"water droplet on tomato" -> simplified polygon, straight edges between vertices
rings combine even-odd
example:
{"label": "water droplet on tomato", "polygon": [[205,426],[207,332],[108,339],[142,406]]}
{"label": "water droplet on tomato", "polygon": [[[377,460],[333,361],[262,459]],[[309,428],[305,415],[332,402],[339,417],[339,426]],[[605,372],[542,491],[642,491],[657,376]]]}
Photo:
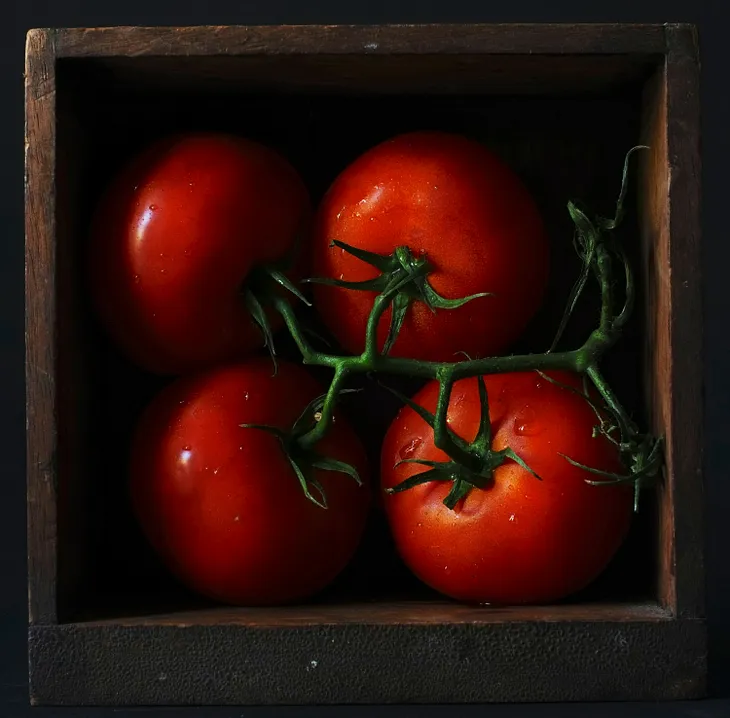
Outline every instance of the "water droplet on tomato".
{"label": "water droplet on tomato", "polygon": [[134,275],[134,282],[137,284],[139,284],[141,280],[140,275]]}
{"label": "water droplet on tomato", "polygon": [[514,431],[517,435],[524,436],[535,436],[542,433],[544,427],[537,422],[535,410],[528,406],[521,413],[514,421]]}
{"label": "water droplet on tomato", "polygon": [[341,273],[339,276],[339,280],[343,280],[344,278],[344,273]]}
{"label": "water droplet on tomato", "polygon": [[149,204],[149,210],[152,211],[156,211],[158,208],[159,207],[155,204],[151,204],[150,206]]}
{"label": "water droplet on tomato", "polygon": [[244,400],[248,400],[250,395],[249,396],[249,392],[245,391],[247,392],[244,392]]}
{"label": "water droplet on tomato", "polygon": [[413,456],[413,455],[423,442],[421,438],[414,438],[407,444],[400,449],[399,454],[401,460],[407,459]]}
{"label": "water droplet on tomato", "polygon": [[160,272],[161,274],[165,274],[166,273],[166,269],[162,268],[161,267]]}

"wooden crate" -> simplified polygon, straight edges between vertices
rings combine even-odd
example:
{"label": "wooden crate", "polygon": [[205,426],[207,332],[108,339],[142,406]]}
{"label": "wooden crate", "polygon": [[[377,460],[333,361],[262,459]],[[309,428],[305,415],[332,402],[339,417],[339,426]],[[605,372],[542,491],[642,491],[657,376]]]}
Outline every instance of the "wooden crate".
{"label": "wooden crate", "polygon": [[[361,27],[219,27],[32,30],[28,35],[26,77],[26,285],[30,699],[37,704],[274,704],[672,699],[704,695],[707,649],[704,616],[701,448],[702,444],[698,72],[697,32],[685,25],[445,25]],[[607,366],[626,400],[667,442],[666,476],[644,506],[628,544],[596,585],[568,603],[534,608],[481,608],[452,604],[420,589],[393,560],[372,561],[372,553],[385,552],[377,525],[355,566],[330,593],[309,605],[274,609],[231,609],[212,606],[184,593],[165,576],[140,537],[125,503],[124,464],[130,425],[158,385],[116,356],[89,318],[78,251],[99,189],[124,158],[141,144],[173,129],[225,129],[259,138],[287,152],[318,198],[340,168],[363,149],[396,132],[426,127],[467,132],[494,146],[520,171],[543,207],[557,253],[556,276],[564,283],[573,273],[566,201],[578,195],[610,213],[624,152],[639,139],[652,147],[641,155],[631,230],[643,276],[639,317]]]}

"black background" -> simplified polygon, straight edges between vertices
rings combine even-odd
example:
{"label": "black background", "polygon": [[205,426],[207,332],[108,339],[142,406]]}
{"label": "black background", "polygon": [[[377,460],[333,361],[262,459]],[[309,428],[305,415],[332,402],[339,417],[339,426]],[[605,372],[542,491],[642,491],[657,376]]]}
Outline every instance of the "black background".
{"label": "black background", "polygon": [[[730,717],[730,524],[725,515],[730,506],[729,414],[730,380],[730,293],[727,288],[730,258],[730,239],[725,180],[730,159],[730,83],[725,65],[730,27],[729,0],[505,0],[399,0],[398,6],[383,0],[268,0],[256,2],[162,0],[15,0],[10,7],[3,2],[0,17],[0,228],[0,457],[2,469],[0,487],[0,718],[18,718],[29,715],[39,718],[85,718],[113,716],[187,716],[279,718],[345,716],[490,716],[497,718],[559,716],[606,716]],[[680,704],[451,707],[362,707],[250,709],[32,709],[28,707],[26,637],[23,322],[23,60],[25,32],[32,27],[123,25],[263,24],[418,22],[517,22],[521,21],[546,22],[691,22],[699,25],[702,58],[703,228],[705,327],[705,467],[707,506],[708,604],[712,700]]]}

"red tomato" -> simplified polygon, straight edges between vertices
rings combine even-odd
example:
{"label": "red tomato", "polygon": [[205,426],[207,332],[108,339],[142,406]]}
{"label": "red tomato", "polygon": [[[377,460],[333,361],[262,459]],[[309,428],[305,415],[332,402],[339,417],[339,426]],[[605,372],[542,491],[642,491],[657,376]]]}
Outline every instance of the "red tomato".
{"label": "red tomato", "polygon": [[304,369],[282,361],[275,377],[269,359],[258,358],[177,380],[160,393],[143,414],[133,440],[130,472],[132,503],[147,538],[174,574],[192,589],[222,602],[253,605],[280,604],[304,599],[326,587],[349,562],[363,532],[370,501],[364,448],[341,415],[315,450],[355,466],[364,482],[362,487],[344,473],[318,470],[313,473],[327,495],[327,510],[307,499],[277,437],[258,429],[239,427],[243,423],[265,424],[288,430],[311,400],[324,391]]}
{"label": "red tomato", "polygon": [[[425,255],[434,269],[428,281],[442,297],[453,299],[490,291],[494,296],[475,299],[458,309],[432,311],[422,302],[412,304],[391,355],[451,362],[460,350],[473,357],[497,354],[520,335],[540,304],[547,281],[549,254],[541,217],[534,201],[513,171],[482,145],[457,135],[433,132],[403,134],[377,146],[362,155],[339,175],[323,200],[318,214],[313,247],[313,276],[358,281],[373,279],[379,271],[339,248],[329,246],[333,239],[379,254],[391,254],[398,245],[407,245],[415,256]],[[316,307],[333,335],[351,354],[363,351],[366,324],[375,293],[315,284],[314,293]],[[379,324],[379,342],[382,349],[390,322],[390,309]]]}
{"label": "red tomato", "polygon": [[271,149],[243,138],[212,134],[193,134],[169,138],[156,143],[131,162],[112,183],[101,201],[93,223],[89,262],[90,289],[98,314],[112,338],[131,360],[147,370],[162,374],[180,374],[248,355],[263,344],[261,331],[252,321],[243,300],[242,289],[253,267],[280,260],[291,251],[298,233],[304,231],[311,214],[307,189],[291,165]]}
{"label": "red tomato", "polygon": [[[430,482],[383,498],[399,554],[420,579],[442,593],[463,601],[502,604],[543,603],[558,600],[586,586],[603,570],[622,542],[630,524],[634,494],[630,485],[592,486],[585,480],[601,478],[569,463],[560,453],[588,466],[606,471],[622,472],[617,448],[604,437],[591,438],[596,416],[584,398],[531,372],[486,376],[495,451],[510,446],[543,480],[539,480],[510,459],[496,469],[490,486],[473,490],[451,511],[442,502],[452,485],[448,482]],[[445,461],[449,458],[434,446],[432,430],[411,408],[403,408],[385,436],[382,452],[382,486],[391,488],[409,476],[428,469],[412,463],[393,466],[403,458]],[[476,377],[455,383],[447,415],[451,429],[467,441],[475,439],[481,413]],[[413,400],[433,412],[436,406],[438,384],[432,381]],[[549,372],[554,379],[577,388],[582,384],[574,374]]]}

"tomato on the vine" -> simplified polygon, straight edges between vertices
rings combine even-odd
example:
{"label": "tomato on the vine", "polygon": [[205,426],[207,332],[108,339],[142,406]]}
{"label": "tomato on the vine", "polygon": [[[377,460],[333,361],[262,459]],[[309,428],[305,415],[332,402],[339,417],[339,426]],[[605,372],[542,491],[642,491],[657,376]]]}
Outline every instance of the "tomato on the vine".
{"label": "tomato on the vine", "polygon": [[145,535],[171,571],[193,590],[226,603],[254,605],[286,603],[304,599],[324,589],[348,563],[362,536],[370,503],[365,452],[357,437],[341,414],[314,449],[317,453],[355,466],[363,485],[343,472],[303,467],[305,477],[321,486],[328,508],[321,508],[307,497],[277,435],[241,424],[271,425],[287,433],[311,401],[324,392],[316,380],[300,366],[281,361],[275,376],[269,359],[258,358],[178,379],[163,390],[146,409],[137,426],[132,445],[130,471],[132,504]]}
{"label": "tomato on the vine", "polygon": [[[623,474],[617,446],[602,434],[592,435],[598,419],[591,405],[577,393],[554,382],[581,390],[581,378],[569,372],[547,372],[553,382],[535,372],[486,375],[494,451],[510,447],[541,480],[509,458],[495,470],[491,481],[483,488],[472,488],[452,511],[442,503],[452,485],[446,481],[431,481],[384,497],[384,503],[398,551],[407,565],[420,579],[442,593],[463,601],[502,604],[543,603],[559,600],[585,587],[604,569],[621,544],[630,524],[633,506],[633,486],[622,484],[595,486],[586,481],[602,478],[574,465],[564,457],[599,470]],[[434,446],[433,430],[409,407],[404,407],[392,424],[382,445],[382,488],[392,488],[414,474],[428,470],[424,465],[397,462],[406,459],[446,462],[449,458]],[[455,382],[448,410],[448,426],[465,441],[474,440],[482,417],[477,377]],[[413,397],[413,401],[434,413],[439,386],[434,380]]]}
{"label": "tomato on the vine", "polygon": [[[533,198],[512,169],[481,144],[461,136],[439,132],[416,132],[401,135],[374,147],[359,157],[336,178],[318,210],[313,241],[313,276],[332,280],[363,281],[378,277],[379,271],[332,243],[333,239],[362,250],[389,256],[398,246],[407,246],[416,257],[425,257],[433,269],[427,279],[437,294],[450,300],[487,292],[493,295],[475,299],[456,309],[431,310],[423,301],[412,302],[391,355],[438,361],[455,361],[457,351],[476,357],[498,354],[521,334],[539,306],[547,283],[549,252],[541,216]],[[350,353],[360,353],[364,347],[365,327],[376,293],[317,284],[313,287],[316,308],[336,339]],[[378,325],[380,348],[384,345],[390,321],[390,308]]]}
{"label": "tomato on the vine", "polygon": [[243,358],[264,345],[262,333],[251,318],[242,290],[254,268],[288,258],[301,234],[308,233],[311,211],[308,193],[298,173],[280,154],[256,142],[229,135],[201,133],[174,136],[158,141],[131,161],[112,182],[103,196],[94,219],[89,247],[88,273],[90,289],[96,310],[110,336],[125,354],[144,369],[161,374],[178,374],[203,369],[216,363]]}

